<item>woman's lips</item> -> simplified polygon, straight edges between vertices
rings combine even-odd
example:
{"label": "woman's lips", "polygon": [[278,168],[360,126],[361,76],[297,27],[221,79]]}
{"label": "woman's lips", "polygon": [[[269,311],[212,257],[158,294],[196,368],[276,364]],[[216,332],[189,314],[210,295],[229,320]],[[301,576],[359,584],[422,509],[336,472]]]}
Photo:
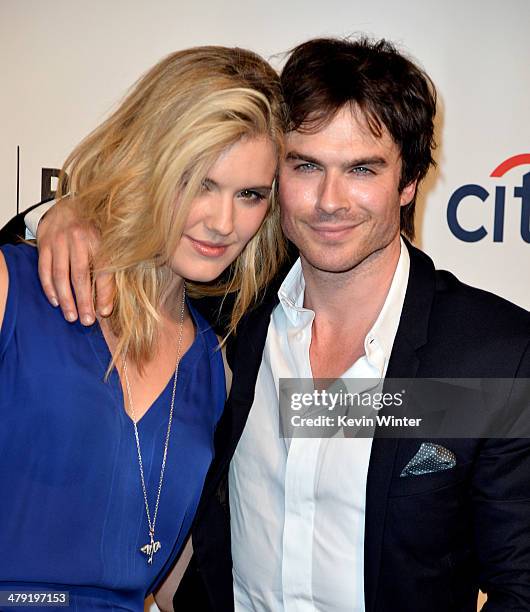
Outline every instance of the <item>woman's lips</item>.
{"label": "woman's lips", "polygon": [[186,236],[189,240],[196,251],[200,254],[204,256],[213,258],[218,257],[224,255],[229,245],[216,245],[212,243],[205,242],[194,239],[189,236]]}

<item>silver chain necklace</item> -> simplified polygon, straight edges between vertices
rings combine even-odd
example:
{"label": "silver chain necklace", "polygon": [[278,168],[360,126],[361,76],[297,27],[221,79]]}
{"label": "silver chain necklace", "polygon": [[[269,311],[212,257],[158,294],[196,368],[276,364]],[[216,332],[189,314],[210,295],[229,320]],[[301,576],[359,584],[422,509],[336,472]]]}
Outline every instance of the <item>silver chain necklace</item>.
{"label": "silver chain necklace", "polygon": [[123,360],[123,370],[126,386],[127,393],[134,429],[138,458],[139,469],[146,513],[149,529],[150,542],[140,548],[141,552],[147,555],[147,560],[148,564],[152,564],[153,560],[153,555],[161,549],[161,542],[155,540],[155,530],[164,475],[168,448],[173,416],[175,398],[181,352],[183,333],[183,328],[185,305],[185,287],[183,287],[176,361],[167,431],[165,440],[163,458],[155,507],[152,520],[150,512],[144,476],[143,464],[139,437],[131,390],[127,372],[127,367],[126,356]]}

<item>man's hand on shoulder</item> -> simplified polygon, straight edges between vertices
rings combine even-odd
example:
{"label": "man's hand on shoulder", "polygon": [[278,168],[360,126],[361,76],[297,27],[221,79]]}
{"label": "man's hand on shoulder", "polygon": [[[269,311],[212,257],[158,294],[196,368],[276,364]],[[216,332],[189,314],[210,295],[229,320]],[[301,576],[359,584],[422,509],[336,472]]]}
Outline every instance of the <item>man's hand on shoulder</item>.
{"label": "man's hand on shoulder", "polygon": [[[37,232],[37,242],[39,250],[39,276],[44,291],[52,306],[60,306],[64,316],[68,321],[73,322],[79,317],[83,325],[94,324],[96,315],[92,294],[91,262],[99,242],[99,236],[94,228],[80,220],[75,207],[75,200],[71,198],[64,198],[48,211],[39,224]],[[114,285],[110,274],[99,274],[96,278],[97,313],[107,317],[112,311]]]}

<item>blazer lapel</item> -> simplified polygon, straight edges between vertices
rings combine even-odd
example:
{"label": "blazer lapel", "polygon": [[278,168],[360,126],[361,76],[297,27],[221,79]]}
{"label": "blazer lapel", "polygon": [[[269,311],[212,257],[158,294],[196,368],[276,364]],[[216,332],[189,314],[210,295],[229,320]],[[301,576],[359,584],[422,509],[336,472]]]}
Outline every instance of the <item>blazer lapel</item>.
{"label": "blazer lapel", "polygon": [[214,492],[222,477],[233,455],[246,423],[254,398],[255,386],[265,344],[272,311],[278,302],[277,295],[273,294],[261,304],[258,308],[246,315],[238,328],[237,335],[228,351],[228,360],[233,372],[232,386],[222,415],[216,429],[214,442],[215,454],[206,479],[201,499],[207,498],[209,494]]}
{"label": "blazer lapel", "polygon": [[[435,289],[434,265],[430,259],[407,242],[411,261],[408,285],[401,317],[385,378],[415,378],[420,364],[417,349],[426,344],[430,312]],[[376,600],[384,534],[387,502],[399,440],[380,437],[376,428],[371,451],[367,481],[365,521],[365,556],[364,579],[366,612],[374,612],[376,608]]]}
{"label": "blazer lapel", "polygon": [[224,452],[231,459],[241,436],[254,400],[256,382],[265,345],[272,312],[279,300],[275,293],[270,299],[259,307],[249,318],[240,332],[234,352],[233,371],[233,384],[228,400],[228,405],[232,416],[229,437],[229,443]]}

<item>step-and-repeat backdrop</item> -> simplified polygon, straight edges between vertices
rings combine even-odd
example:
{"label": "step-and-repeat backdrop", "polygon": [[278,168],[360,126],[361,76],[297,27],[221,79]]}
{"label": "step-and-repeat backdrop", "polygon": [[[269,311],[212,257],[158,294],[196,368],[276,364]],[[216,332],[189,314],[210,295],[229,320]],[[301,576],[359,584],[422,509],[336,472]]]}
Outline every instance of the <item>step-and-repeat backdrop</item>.
{"label": "step-and-repeat backdrop", "polygon": [[[393,0],[292,0],[288,2],[277,0],[199,0],[190,3],[183,0],[127,0],[80,2],[65,0],[4,0],[0,5],[0,117],[2,125],[0,143],[0,226],[19,209],[34,203],[55,186],[57,170],[72,147],[106,116],[137,77],[167,53],[190,46],[209,43],[244,46],[256,50],[280,67],[289,48],[307,38],[322,35],[347,35],[362,32],[396,41],[402,49],[417,59],[431,75],[441,95],[438,122],[438,167],[423,187],[420,200],[418,244],[433,257],[438,267],[451,269],[467,282],[495,292],[530,309],[530,63],[530,3],[526,0],[508,0],[501,5],[493,0],[409,0],[400,3]],[[17,146],[19,151],[17,199]]]}
{"label": "step-and-repeat backdrop", "polygon": [[285,52],[304,39],[317,36],[363,33],[391,39],[423,65],[439,88],[437,169],[429,176],[421,191],[417,243],[432,256],[438,267],[453,270],[462,280],[497,293],[530,309],[530,38],[528,34],[530,7],[528,0],[507,0],[501,4],[492,0],[409,0],[400,3],[393,0],[222,0],[155,0],[76,1],[66,0],[3,0],[0,6],[0,168],[0,227],[18,210],[31,205],[55,187],[57,170],[72,147],[104,118],[139,75],[170,51],[201,44],[220,44],[252,48],[281,68]]}

